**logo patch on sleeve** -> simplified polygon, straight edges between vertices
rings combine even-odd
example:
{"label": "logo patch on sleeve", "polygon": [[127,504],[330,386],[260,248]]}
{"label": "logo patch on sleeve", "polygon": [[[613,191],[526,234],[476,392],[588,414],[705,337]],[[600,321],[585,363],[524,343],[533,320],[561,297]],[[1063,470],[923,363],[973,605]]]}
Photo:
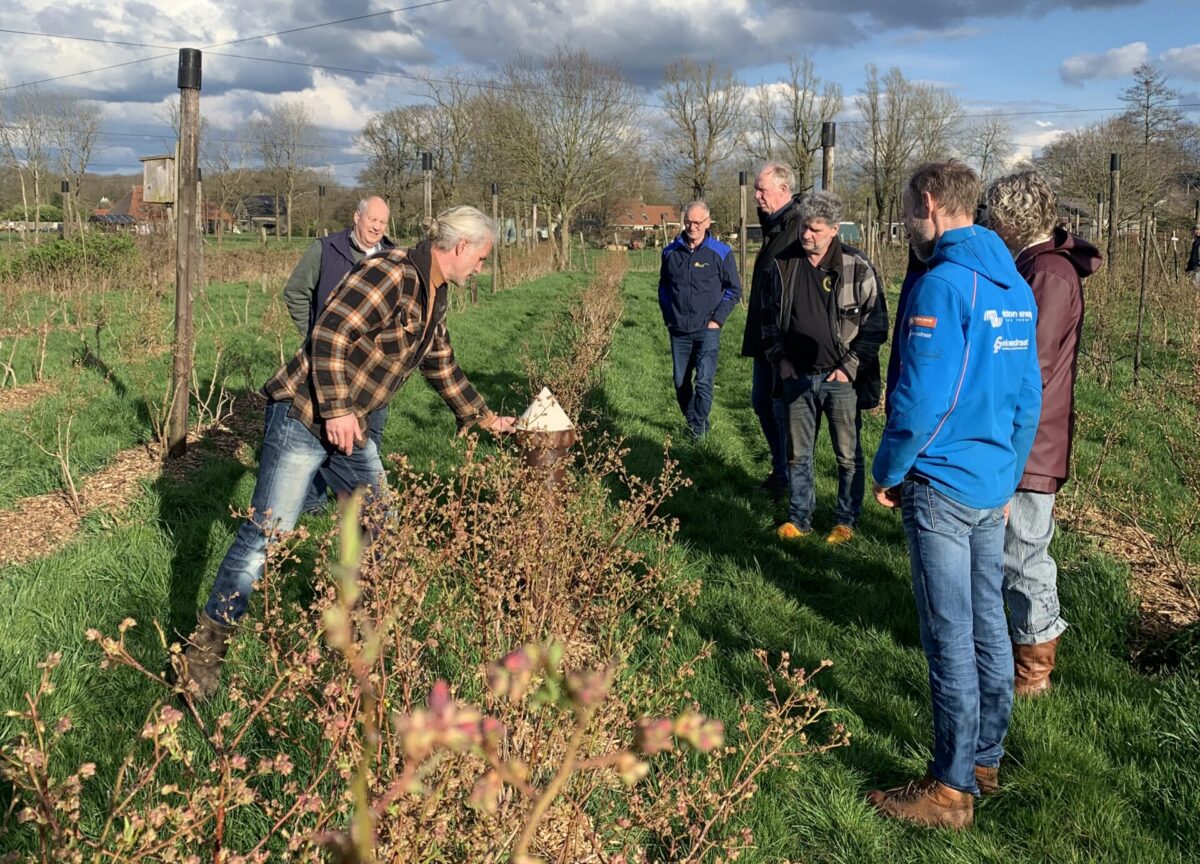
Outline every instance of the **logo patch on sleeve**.
{"label": "logo patch on sleeve", "polygon": [[909,322],[910,327],[918,327],[930,329],[936,328],[938,318],[934,316],[923,316],[917,315],[910,317]]}

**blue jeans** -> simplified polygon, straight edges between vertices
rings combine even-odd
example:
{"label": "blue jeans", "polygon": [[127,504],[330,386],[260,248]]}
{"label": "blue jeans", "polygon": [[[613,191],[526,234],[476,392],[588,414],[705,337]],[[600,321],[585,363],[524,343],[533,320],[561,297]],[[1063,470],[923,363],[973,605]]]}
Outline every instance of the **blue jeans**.
{"label": "blue jeans", "polygon": [[824,374],[809,374],[783,381],[783,391],[788,420],[788,473],[790,489],[788,520],[802,530],[812,530],[811,518],[815,503],[813,476],[813,454],[822,416],[827,417],[831,442],[838,466],[838,493],[835,515],[836,523],[854,528],[860,516],[865,488],[865,465],[860,441],[861,419],[857,394],[852,383],[827,381]]}
{"label": "blue jeans", "polygon": [[1012,638],[1014,643],[1032,645],[1051,641],[1061,635],[1069,624],[1062,618],[1057,589],[1057,564],[1048,552],[1055,526],[1053,515],[1055,494],[1019,491],[1013,497],[1004,542],[1004,597],[1009,609]]}
{"label": "blue jeans", "polygon": [[753,361],[751,395],[752,406],[758,418],[770,451],[772,475],[785,481],[788,475],[787,458],[787,425],[784,401],[776,395],[777,375],[773,365],[763,356],[754,356]]}
{"label": "blue jeans", "polygon": [[[324,510],[328,502],[329,490],[336,494],[352,492],[357,487],[354,460],[337,450],[328,464],[315,475],[304,500],[302,513],[318,513]],[[388,415],[389,406],[385,405],[369,414],[367,418],[367,437],[373,441],[378,453],[382,454],[382,437]]]}
{"label": "blue jeans", "polygon": [[956,790],[976,793],[974,766],[998,767],[1011,715],[1014,671],[1001,590],[1005,524],[1002,508],[980,510],[955,502],[929,485],[906,480],[902,488],[902,515],[908,542],[921,641],[928,662],[934,730],[933,760],[929,771],[934,778]]}
{"label": "blue jeans", "polygon": [[693,333],[670,334],[673,364],[673,378],[678,403],[693,436],[698,438],[704,436],[709,430],[709,419],[713,398],[713,385],[717,368],[721,330],[717,328],[707,328]]}
{"label": "blue jeans", "polygon": [[[259,470],[251,502],[253,516],[240,526],[234,542],[221,563],[204,612],[213,620],[234,623],[244,615],[255,584],[262,576],[269,536],[276,532],[291,531],[298,519],[305,496],[314,476],[332,460],[332,446],[318,438],[299,421],[288,416],[291,402],[270,402],[266,407],[265,431]],[[345,459],[357,478],[356,485],[377,488],[387,480],[374,441],[369,439]]]}

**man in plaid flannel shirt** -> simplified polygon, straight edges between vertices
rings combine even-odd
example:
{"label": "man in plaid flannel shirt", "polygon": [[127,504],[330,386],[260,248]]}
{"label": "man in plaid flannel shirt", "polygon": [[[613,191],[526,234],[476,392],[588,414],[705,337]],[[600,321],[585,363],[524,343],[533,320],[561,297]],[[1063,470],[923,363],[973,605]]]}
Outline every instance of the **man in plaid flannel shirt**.
{"label": "man in plaid flannel shirt", "polygon": [[428,239],[409,250],[396,249],[363,260],[338,287],[315,322],[309,340],[262,388],[268,400],[260,469],[252,499],[252,518],[244,522],[221,565],[207,604],[185,654],[182,678],[195,684],[194,695],[207,699],[219,686],[220,666],[235,623],[245,614],[256,581],[261,578],[269,534],[293,529],[314,474],[340,450],[354,467],[361,486],[376,487],[386,481],[376,444],[365,435],[367,414],[387,403],[413,372],[419,370],[456,415],[460,428],[475,424],[498,435],[510,431],[514,418],[494,415],[457,365],[446,328],[447,282],[462,283],[481,270],[496,237],[494,222],[474,207],[458,206],[441,213],[429,226]]}

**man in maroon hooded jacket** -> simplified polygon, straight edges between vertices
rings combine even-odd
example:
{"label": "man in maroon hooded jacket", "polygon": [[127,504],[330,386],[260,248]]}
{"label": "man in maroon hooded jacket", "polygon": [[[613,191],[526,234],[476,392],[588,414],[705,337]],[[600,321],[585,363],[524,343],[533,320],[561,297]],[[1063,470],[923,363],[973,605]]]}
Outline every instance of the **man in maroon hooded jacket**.
{"label": "man in maroon hooded jacket", "polygon": [[1056,493],[1067,480],[1074,426],[1074,390],[1084,302],[1081,280],[1096,270],[1102,260],[1096,247],[1057,226],[1056,196],[1046,180],[1035,171],[1023,171],[995,180],[985,194],[988,225],[1002,238],[1014,256],[1017,269],[1031,286],[1038,309],[1036,339],[1043,384],[1043,406],[1035,441],[1011,505],[1004,550],[1004,596],[1009,609],[1016,672],[1014,693],[1030,697],[1049,690],[1058,640],[1068,623],[1061,616],[1057,587],[1057,565],[1047,552],[1054,531],[1053,508]]}

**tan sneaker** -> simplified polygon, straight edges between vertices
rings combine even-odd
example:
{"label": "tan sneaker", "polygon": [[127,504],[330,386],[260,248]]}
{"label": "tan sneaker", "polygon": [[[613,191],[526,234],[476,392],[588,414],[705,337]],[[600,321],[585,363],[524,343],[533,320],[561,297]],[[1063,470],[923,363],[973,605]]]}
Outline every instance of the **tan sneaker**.
{"label": "tan sneaker", "polygon": [[848,525],[838,524],[829,533],[825,539],[826,543],[832,545],[842,545],[852,540],[855,535],[854,529]]}
{"label": "tan sneaker", "polygon": [[786,542],[795,542],[811,535],[812,533],[811,529],[802,529],[790,522],[784,522],[777,530],[776,534],[779,539]]}
{"label": "tan sneaker", "polygon": [[1013,645],[1015,671],[1014,690],[1016,696],[1031,697],[1043,694],[1051,689],[1050,675],[1055,667],[1056,659],[1056,649],[1059,637],[1050,641],[1033,645],[1017,644]]}
{"label": "tan sneaker", "polygon": [[920,780],[911,782],[905,786],[885,791],[876,790],[869,793],[868,801],[886,817],[898,819],[929,827],[941,827],[962,830],[972,827],[974,796],[967,792],[961,792],[927,776]]}

